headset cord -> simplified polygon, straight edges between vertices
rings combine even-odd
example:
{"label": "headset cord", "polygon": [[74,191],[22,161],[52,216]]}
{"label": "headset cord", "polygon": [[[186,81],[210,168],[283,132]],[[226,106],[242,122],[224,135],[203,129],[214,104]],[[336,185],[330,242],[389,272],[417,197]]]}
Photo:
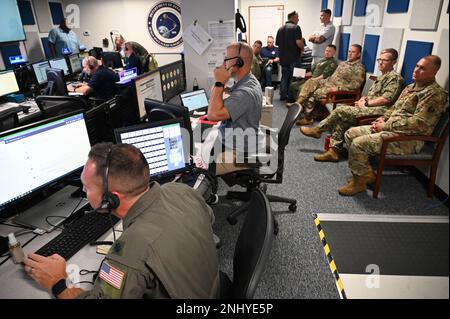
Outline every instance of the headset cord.
{"label": "headset cord", "polygon": [[109,210],[109,219],[112,231],[113,236],[113,240],[114,244],[116,242],[116,238],[114,226],[112,219],[111,211],[109,208],[108,212]]}

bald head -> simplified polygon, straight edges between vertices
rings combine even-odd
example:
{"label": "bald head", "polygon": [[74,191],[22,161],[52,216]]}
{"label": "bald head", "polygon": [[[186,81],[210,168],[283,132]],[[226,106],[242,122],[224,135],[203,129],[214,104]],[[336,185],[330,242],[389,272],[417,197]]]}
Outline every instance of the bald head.
{"label": "bald head", "polygon": [[413,73],[412,78],[417,84],[421,85],[429,83],[435,81],[435,77],[441,65],[441,60],[439,56],[434,55],[430,55],[422,58],[418,61],[414,69]]}
{"label": "bald head", "polygon": [[436,72],[440,69],[442,62],[440,57],[436,55],[429,55],[422,58],[426,60],[434,66],[436,70]]}
{"label": "bald head", "polygon": [[233,53],[234,51],[235,56],[239,56],[243,59],[251,59],[253,56],[253,51],[252,47],[248,44],[243,42],[237,42],[239,43],[234,43],[228,46],[227,49],[231,49]]}

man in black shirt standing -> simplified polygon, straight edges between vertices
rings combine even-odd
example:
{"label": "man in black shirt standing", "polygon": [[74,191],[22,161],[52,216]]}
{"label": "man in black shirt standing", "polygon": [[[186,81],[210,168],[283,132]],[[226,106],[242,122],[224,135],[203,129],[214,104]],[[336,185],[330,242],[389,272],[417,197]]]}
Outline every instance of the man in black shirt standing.
{"label": "man in black shirt standing", "polygon": [[113,71],[99,64],[98,60],[94,57],[90,56],[85,58],[82,62],[83,67],[83,71],[87,73],[91,78],[89,82],[85,83],[76,86],[68,85],[68,92],[74,92],[81,93],[85,95],[93,95],[98,98],[105,100],[113,98],[116,93],[116,87],[115,83],[119,81],[118,75]]}
{"label": "man in black shirt standing", "polygon": [[302,40],[302,33],[301,29],[298,25],[299,18],[298,17],[298,12],[294,11],[288,14],[288,21],[278,30],[276,38],[276,44],[279,48],[280,54],[280,63],[282,67],[282,75],[280,87],[280,101],[286,100],[289,86],[291,81],[294,67],[299,67],[304,46]]}

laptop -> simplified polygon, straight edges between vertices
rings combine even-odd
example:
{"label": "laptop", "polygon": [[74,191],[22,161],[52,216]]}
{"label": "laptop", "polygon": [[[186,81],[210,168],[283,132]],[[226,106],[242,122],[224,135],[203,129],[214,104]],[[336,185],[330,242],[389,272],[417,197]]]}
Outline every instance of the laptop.
{"label": "laptop", "polygon": [[193,91],[180,94],[180,96],[181,102],[183,106],[188,108],[190,113],[192,113],[195,111],[199,112],[208,110],[207,109],[209,104],[208,98],[204,89],[200,89],[200,90]]}
{"label": "laptop", "polygon": [[137,67],[132,68],[127,70],[124,70],[119,73],[119,77],[120,79],[118,83],[122,83],[121,84],[130,82],[133,78],[137,77]]}

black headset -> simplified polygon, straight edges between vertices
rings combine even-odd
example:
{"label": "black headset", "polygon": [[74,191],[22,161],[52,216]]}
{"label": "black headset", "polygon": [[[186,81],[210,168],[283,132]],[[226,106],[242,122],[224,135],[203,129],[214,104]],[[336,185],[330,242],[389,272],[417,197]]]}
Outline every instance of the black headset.
{"label": "black headset", "polygon": [[109,212],[114,209],[118,208],[120,204],[120,201],[117,195],[111,193],[108,189],[108,175],[109,167],[111,159],[112,148],[111,146],[108,150],[105,161],[105,168],[103,174],[103,190],[102,201],[100,207],[102,209],[107,209],[108,211]]}
{"label": "black headset", "polygon": [[239,45],[238,54],[235,66],[238,68],[240,68],[244,66],[244,62],[240,55],[242,43],[240,41]]}

